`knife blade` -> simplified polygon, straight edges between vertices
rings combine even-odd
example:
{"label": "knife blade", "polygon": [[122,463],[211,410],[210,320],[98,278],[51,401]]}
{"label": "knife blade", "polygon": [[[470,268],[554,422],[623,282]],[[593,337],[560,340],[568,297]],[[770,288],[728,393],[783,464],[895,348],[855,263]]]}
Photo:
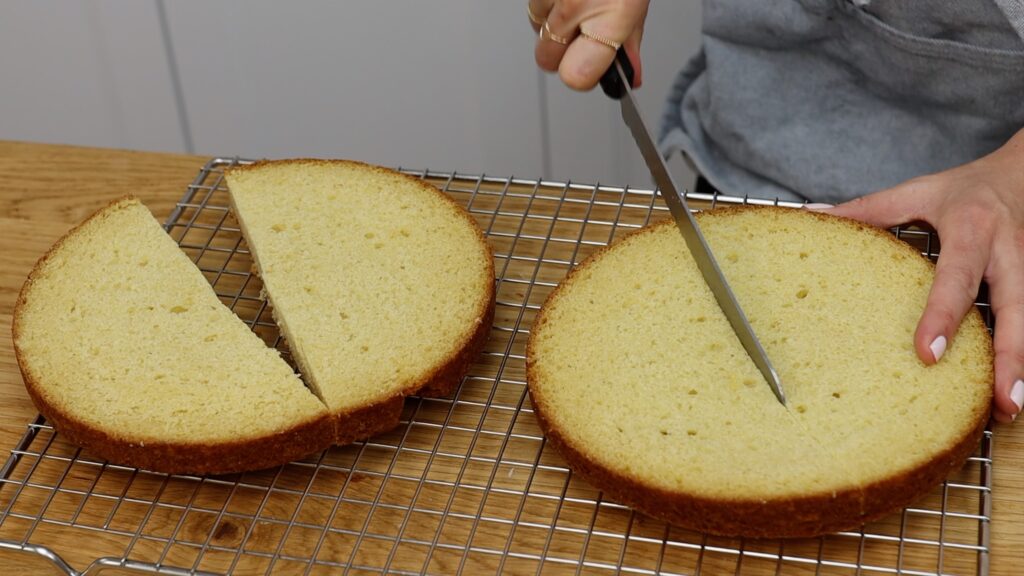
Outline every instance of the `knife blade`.
{"label": "knife blade", "polygon": [[624,49],[620,47],[617,51],[615,61],[601,79],[601,87],[608,96],[620,102],[622,115],[676,223],[678,228],[702,275],[745,350],[764,377],[781,404],[786,405],[786,400],[779,377],[728,284],[682,194],[674,182],[641,116],[632,92],[633,69]]}

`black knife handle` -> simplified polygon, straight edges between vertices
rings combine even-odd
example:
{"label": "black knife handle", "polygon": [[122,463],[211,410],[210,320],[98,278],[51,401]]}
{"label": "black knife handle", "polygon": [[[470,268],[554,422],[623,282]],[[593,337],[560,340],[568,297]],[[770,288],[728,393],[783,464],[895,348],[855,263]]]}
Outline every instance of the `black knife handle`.
{"label": "black knife handle", "polygon": [[[624,96],[625,92],[621,77],[615,67],[615,62],[613,62],[609,69],[605,72],[600,81],[602,89],[606,95],[615,100],[619,100]],[[616,52],[615,60],[619,62],[627,78],[630,88],[634,83],[634,70],[624,48],[619,47]]]}

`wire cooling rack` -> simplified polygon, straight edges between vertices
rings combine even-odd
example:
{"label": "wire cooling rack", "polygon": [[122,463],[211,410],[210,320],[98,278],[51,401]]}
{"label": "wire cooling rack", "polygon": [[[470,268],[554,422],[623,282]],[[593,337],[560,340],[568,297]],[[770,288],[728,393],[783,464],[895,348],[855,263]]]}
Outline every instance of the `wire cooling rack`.
{"label": "wire cooling rack", "polygon": [[[334,448],[279,468],[229,476],[165,475],[107,463],[67,443],[39,416],[0,469],[0,567],[17,552],[21,561],[45,559],[67,574],[91,574],[111,568],[170,574],[492,574],[803,574],[987,574],[992,467],[990,431],[966,466],[914,506],[860,529],[811,540],[749,541],[713,537],[666,525],[610,500],[573,474],[543,440],[526,392],[524,355],[530,324],[544,299],[574,264],[596,249],[666,213],[653,191],[567,183],[405,170],[439,187],[473,214],[493,246],[497,276],[497,309],[488,345],[455,393],[448,398],[408,398],[398,429],[360,443]],[[164,227],[201,268],[221,298],[269,344],[282,345],[229,204],[223,170],[243,160],[217,158],[204,165]],[[896,232],[934,260],[939,247],[933,236],[917,229]],[[691,195],[694,205],[764,202],[720,196]],[[102,559],[86,555],[76,543],[85,540],[107,551]],[[988,305],[979,304],[991,327]]]}

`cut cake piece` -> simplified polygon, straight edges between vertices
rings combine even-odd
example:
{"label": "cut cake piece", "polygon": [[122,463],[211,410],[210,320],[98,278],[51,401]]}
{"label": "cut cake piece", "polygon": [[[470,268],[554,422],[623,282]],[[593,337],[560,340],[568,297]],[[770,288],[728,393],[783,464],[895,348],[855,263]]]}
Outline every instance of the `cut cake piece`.
{"label": "cut cake piece", "polygon": [[225,173],[234,210],[273,308],[273,314],[305,379],[337,417],[336,443],[345,444],[394,427],[399,421],[403,397],[410,395],[443,396],[451,393],[488,337],[494,308],[494,268],[489,246],[470,215],[447,196],[423,181],[386,169],[357,162],[300,159],[261,162],[232,168]]}
{"label": "cut cake piece", "polygon": [[117,200],[68,233],[36,265],[24,285],[14,311],[13,332],[15,351],[29,395],[42,414],[71,442],[110,461],[168,473],[227,473],[275,466],[328,447],[334,437],[331,415],[287,364],[220,301],[205,278],[138,200],[128,197]]}
{"label": "cut cake piece", "polygon": [[527,385],[542,429],[574,470],[617,499],[674,524],[716,534],[747,537],[807,537],[855,527],[912,503],[959,467],[977,446],[989,416],[993,380],[991,339],[977,310],[971,310],[939,363],[926,367],[914,354],[913,335],[934,276],[933,265],[905,243],[861,223],[808,211],[769,207],[733,207],[699,213],[700,226],[750,322],[780,376],[789,406],[781,405],[740,344],[671,220],[645,228],[580,263],[549,297],[532,328],[527,353]]}

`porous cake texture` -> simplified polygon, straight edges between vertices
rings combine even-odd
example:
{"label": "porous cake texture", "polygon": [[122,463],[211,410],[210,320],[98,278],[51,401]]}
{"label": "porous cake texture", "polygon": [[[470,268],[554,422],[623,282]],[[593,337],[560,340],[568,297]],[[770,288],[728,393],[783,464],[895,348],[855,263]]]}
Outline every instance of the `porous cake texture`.
{"label": "porous cake texture", "polygon": [[737,340],[671,220],[648,227],[589,257],[549,297],[532,328],[527,354],[529,393],[543,429],[574,470],[616,499],[677,525],[721,535],[751,537],[807,537],[855,527],[913,502],[959,467],[976,447],[989,415],[993,376],[991,339],[977,310],[970,311],[940,362],[927,367],[915,355],[912,338],[934,276],[934,266],[908,245],[886,233],[856,222],[809,211],[770,207],[732,207],[699,213],[698,221],[740,303],[779,374],[789,403],[781,406]]}
{"label": "porous cake texture", "polygon": [[207,280],[137,200],[125,197],[104,208],[62,238],[37,264],[23,287],[14,312],[13,335],[15,350],[28,392],[38,409],[68,440],[110,461],[164,472],[225,473],[274,466],[330,446],[335,423],[324,406],[307,388],[284,360],[220,302]]}
{"label": "porous cake texture", "polygon": [[489,246],[470,215],[444,194],[424,181],[390,170],[357,162],[298,159],[263,162],[229,169],[226,176],[234,210],[251,251],[278,324],[304,378],[337,418],[336,442],[343,444],[396,426],[404,397],[411,394],[441,396],[452,392],[489,334],[494,307],[494,270]]}

